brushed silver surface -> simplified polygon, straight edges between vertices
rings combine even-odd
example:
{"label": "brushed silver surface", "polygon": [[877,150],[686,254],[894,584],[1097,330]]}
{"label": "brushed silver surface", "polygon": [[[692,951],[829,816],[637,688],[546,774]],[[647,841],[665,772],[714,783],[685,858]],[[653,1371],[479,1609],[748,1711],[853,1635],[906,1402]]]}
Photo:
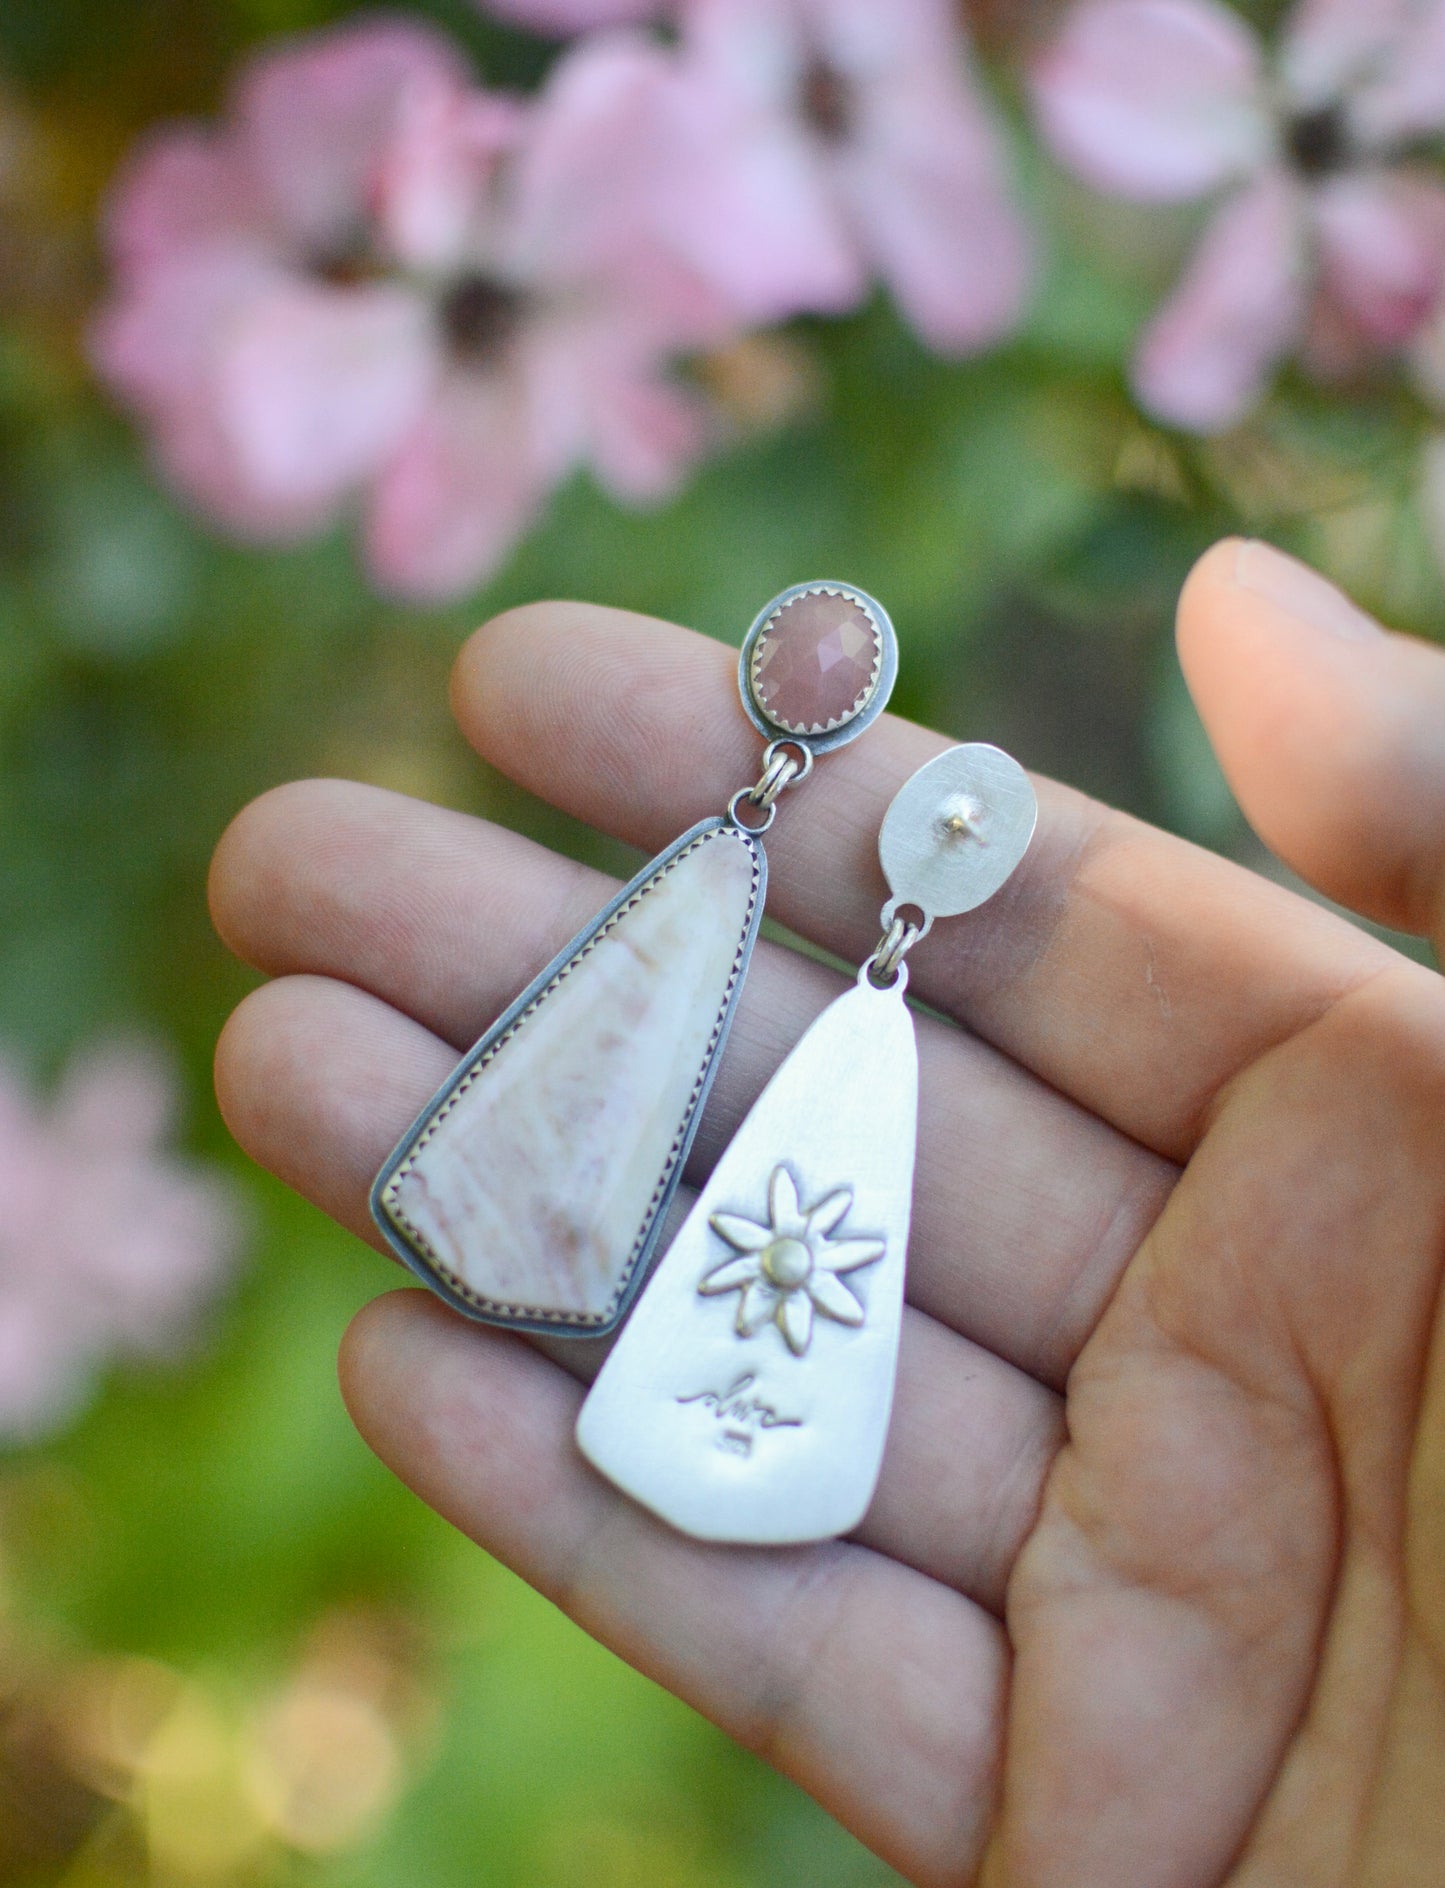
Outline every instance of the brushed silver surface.
{"label": "brushed silver surface", "polygon": [[880,832],[879,855],[894,900],[886,915],[901,906],[918,906],[930,919],[958,915],[978,907],[997,892],[1024,857],[1037,823],[1037,800],[1027,773],[1011,756],[990,744],[968,744],[949,749],[918,770],[901,788],[888,809]]}
{"label": "brushed silver surface", "polygon": [[[680,1531],[705,1540],[759,1544],[795,1543],[835,1537],[858,1525],[872,1498],[884,1450],[896,1372],[915,1151],[918,1066],[913,1025],[899,988],[879,992],[864,982],[832,1003],[786,1059],[743,1122],[645,1291],[581,1408],[576,1439],[587,1458],[619,1487]],[[808,1290],[809,1259],[833,1278]]]}

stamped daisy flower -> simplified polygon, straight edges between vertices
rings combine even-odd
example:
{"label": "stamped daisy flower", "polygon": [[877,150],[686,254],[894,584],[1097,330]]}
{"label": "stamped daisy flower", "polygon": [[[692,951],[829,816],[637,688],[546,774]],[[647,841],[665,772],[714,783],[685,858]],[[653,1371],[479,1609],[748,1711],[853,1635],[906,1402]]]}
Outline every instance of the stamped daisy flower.
{"label": "stamped daisy flower", "polygon": [[794,1355],[804,1355],[811,1340],[815,1311],[855,1328],[864,1322],[864,1306],[838,1275],[878,1261],[885,1254],[885,1241],[875,1238],[831,1238],[853,1204],[852,1188],[838,1188],[804,1213],[794,1178],[784,1165],[777,1166],[769,1181],[769,1222],[761,1225],[737,1214],[712,1214],[709,1224],[738,1254],[714,1269],[698,1285],[704,1296],[739,1290],[735,1328],[740,1336],[751,1337],[769,1322],[775,1322]]}

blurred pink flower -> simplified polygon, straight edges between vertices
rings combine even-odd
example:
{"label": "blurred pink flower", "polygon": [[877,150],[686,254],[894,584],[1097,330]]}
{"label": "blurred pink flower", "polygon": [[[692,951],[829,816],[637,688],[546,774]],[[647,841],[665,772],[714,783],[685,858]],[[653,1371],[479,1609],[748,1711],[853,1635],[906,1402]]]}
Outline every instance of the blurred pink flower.
{"label": "blurred pink flower", "polygon": [[561,37],[608,25],[634,23],[653,18],[665,10],[667,0],[477,0],[482,10],[494,16],[545,34]]}
{"label": "blurred pink flower", "polygon": [[239,1225],[233,1197],[220,1181],[163,1151],[175,1096],[166,1062],[148,1048],[115,1044],[91,1051],[75,1061],[48,1109],[43,1111],[13,1073],[0,1067],[0,1288],[0,1439],[24,1441],[54,1428],[78,1409],[99,1369],[112,1357],[157,1358],[173,1353],[190,1333],[201,1308],[226,1277],[237,1254]]}
{"label": "blurred pink flower", "polygon": [[494,568],[558,481],[585,463],[618,498],[643,501],[668,492],[705,442],[700,405],[665,377],[666,357],[724,331],[721,301],[646,232],[634,210],[636,162],[627,127],[647,125],[662,49],[622,36],[585,42],[559,62],[534,106],[471,89],[446,39],[400,19],[338,29],[271,50],[242,72],[221,130],[170,129],[139,154],[117,189],[107,226],[117,288],[94,327],[93,354],[108,382],[149,422],[161,460],[176,484],[228,527],[256,537],[295,537],[319,528],[361,491],[368,562],[380,583],[412,595],[437,598],[463,592]]}
{"label": "blurred pink flower", "polygon": [[719,285],[746,320],[765,321],[805,310],[840,311],[860,301],[871,273],[881,276],[918,332],[936,350],[961,354],[982,348],[1012,329],[1021,315],[1031,275],[1030,237],[1009,192],[1000,138],[975,78],[952,0],[698,0],[682,0],[678,81],[660,108],[667,116],[668,157],[656,170],[659,223],[682,254]]}
{"label": "blurred pink flower", "polygon": [[1033,88],[1042,129],[1055,152],[1094,188],[1142,202],[1170,202],[1226,193],[1180,282],[1144,334],[1133,367],[1140,402],[1167,421],[1201,432],[1222,431],[1246,414],[1282,358],[1297,347],[1321,371],[1340,371],[1374,350],[1398,349],[1426,322],[1445,288],[1445,184],[1411,160],[1418,141],[1445,132],[1445,4],[1440,0],[1297,0],[1270,60],[1249,25],[1217,0],[1082,0],[1033,72]]}

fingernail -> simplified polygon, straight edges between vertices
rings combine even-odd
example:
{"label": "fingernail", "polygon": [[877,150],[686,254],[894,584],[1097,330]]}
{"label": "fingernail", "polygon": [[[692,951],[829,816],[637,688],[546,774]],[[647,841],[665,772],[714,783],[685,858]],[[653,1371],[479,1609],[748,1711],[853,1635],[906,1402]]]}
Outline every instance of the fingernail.
{"label": "fingernail", "polygon": [[1358,608],[1345,594],[1305,564],[1259,540],[1242,540],[1236,548],[1235,581],[1243,588],[1261,596],[1311,628],[1348,641],[1374,640],[1384,634],[1379,624]]}

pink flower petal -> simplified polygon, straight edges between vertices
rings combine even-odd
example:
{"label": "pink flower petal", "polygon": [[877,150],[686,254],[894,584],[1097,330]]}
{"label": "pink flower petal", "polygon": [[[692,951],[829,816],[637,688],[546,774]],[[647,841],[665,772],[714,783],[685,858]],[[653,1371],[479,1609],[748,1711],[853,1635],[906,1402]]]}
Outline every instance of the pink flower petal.
{"label": "pink flower petal", "polygon": [[378,175],[376,212],[386,252],[411,268],[440,274],[480,261],[496,250],[496,181],[502,159],[515,148],[527,120],[527,109],[515,100],[481,92],[461,93],[453,87],[417,87],[398,113],[398,126]]}
{"label": "pink flower petal", "polygon": [[921,81],[949,81],[955,64],[967,56],[960,25],[963,10],[948,0],[893,0],[883,9],[873,0],[792,0],[782,10],[793,12],[800,21],[808,44],[833,68],[859,87],[890,80],[910,71]]}
{"label": "pink flower petal", "polygon": [[1310,111],[1341,104],[1353,136],[1367,149],[1387,151],[1401,142],[1445,129],[1445,0],[1300,0],[1289,19],[1281,51],[1281,74],[1286,95],[1296,111]]}
{"label": "pink flower petal", "polygon": [[293,280],[238,250],[214,253],[184,252],[139,274],[133,285],[99,313],[88,338],[91,356],[101,377],[150,423],[152,449],[167,481],[212,521],[239,536],[259,542],[297,540],[319,527],[333,514],[339,493],[320,494],[304,504],[292,496],[260,491],[221,418],[215,382],[226,342],[250,310]]}
{"label": "pink flower petal", "polygon": [[1304,286],[1299,231],[1300,209],[1295,189],[1285,177],[1271,171],[1236,195],[1215,215],[1175,291],[1144,334],[1134,362],[1133,379],[1141,404],[1164,420],[1201,434],[1222,431],[1242,418],[1260,394],[1275,363],[1298,334],[1304,314]]}
{"label": "pink flower petal", "polygon": [[804,75],[807,47],[795,22],[768,0],[698,0],[688,12],[682,66],[667,103],[666,150],[655,170],[659,221],[670,241],[724,293],[744,321],[767,322],[807,309],[834,313],[856,305],[866,287],[866,271],[819,147],[797,110],[797,91]]}
{"label": "pink flower petal", "polygon": [[663,11],[664,0],[479,0],[482,10],[500,18],[546,34],[561,37],[611,25],[639,22],[653,18]]}
{"label": "pink flower petal", "polygon": [[1279,64],[1286,98],[1295,110],[1310,111],[1332,104],[1380,69],[1402,37],[1417,0],[1298,0],[1287,19],[1280,47]]}
{"label": "pink flower petal", "polygon": [[945,354],[966,355],[991,345],[1017,326],[1026,305],[1034,269],[1034,251],[1027,227],[1002,189],[976,177],[967,181],[879,164],[870,170],[858,167],[850,194],[869,251],[907,318],[932,347]]}
{"label": "pink flower petal", "polygon": [[173,1161],[131,1162],[89,1167],[86,1196],[78,1201],[71,1232],[86,1254],[85,1292],[101,1312],[108,1348],[142,1357],[172,1355],[191,1334],[199,1311],[230,1269],[238,1246],[239,1222],[231,1192],[214,1177]]}
{"label": "pink flower petal", "polygon": [[262,298],[237,321],[218,364],[215,401],[221,426],[234,443],[239,471],[258,496],[306,504],[331,502],[376,470],[418,417],[438,370],[432,311],[423,299],[400,285],[377,284],[363,289],[338,289],[298,282]]}
{"label": "pink flower petal", "polygon": [[525,393],[527,421],[534,462],[548,485],[557,482],[579,464],[588,464],[612,495],[624,502],[647,504],[670,495],[709,444],[713,429],[704,399],[666,374],[666,337],[657,335],[629,297],[598,297],[568,313],[566,306],[536,317],[514,352],[514,370]]}
{"label": "pink flower petal", "polygon": [[638,35],[617,32],[581,42],[555,63],[519,142],[510,174],[510,217],[500,256],[511,279],[545,284],[567,296],[603,293],[630,303],[633,328],[650,333],[657,347],[690,348],[721,343],[737,325],[723,287],[709,280],[704,258],[694,254],[697,220],[708,216],[707,206],[690,193],[690,179],[705,188],[713,173],[694,173],[697,151],[680,110],[682,88],[675,57]]}
{"label": "pink flower petal", "polygon": [[593,37],[564,52],[552,67],[517,147],[511,180],[512,223],[506,256],[515,276],[561,282],[612,270],[657,236],[650,230],[649,207],[653,173],[666,154],[659,141],[663,128],[664,101],[674,80],[675,59],[642,35],[618,32]]}
{"label": "pink flower petal", "polygon": [[1032,90],[1043,135],[1058,156],[1090,184],[1104,192],[1143,201],[1183,200],[1199,196],[1256,167],[1270,148],[1258,43],[1240,17],[1217,0],[1082,0],[1032,71]]}
{"label": "pink flower petal", "polygon": [[389,590],[426,601],[464,594],[489,576],[531,522],[547,494],[549,479],[536,462],[528,413],[516,385],[500,375],[454,373],[377,481],[369,504],[366,530],[367,560],[378,581]]}
{"label": "pink flower petal", "polygon": [[840,152],[834,163],[865,252],[875,263],[908,318],[930,344],[943,352],[964,354],[991,344],[1018,324],[1033,273],[1033,244],[1006,186],[1001,145],[980,96],[957,77],[963,47],[956,44],[942,74],[906,71],[859,94],[861,120],[853,147]]}
{"label": "pink flower petal", "polygon": [[[766,320],[804,308],[839,309],[853,305],[864,289],[868,263],[879,266],[913,320],[936,345],[962,352],[994,338],[1017,318],[1029,268],[1026,233],[1006,197],[1000,148],[986,109],[967,76],[966,48],[948,0],[898,0],[885,11],[864,0],[696,0],[687,13],[683,73],[674,97],[674,157],[662,165],[665,219],[676,240],[727,293],[745,320]],[[809,87],[820,71],[838,88],[843,123],[831,129],[809,116]]]}
{"label": "pink flower petal", "polygon": [[[1445,0],[1421,0],[1408,13],[1375,74],[1362,83],[1350,106],[1351,125],[1366,144],[1381,147],[1424,136],[1438,135],[1445,126]],[[1395,0],[1381,11],[1393,12],[1402,0]]]}
{"label": "pink flower petal", "polygon": [[659,224],[681,253],[720,289],[745,323],[765,324],[801,312],[841,313],[855,306],[866,290],[866,269],[818,157],[798,128],[785,119],[751,118],[698,82],[678,101],[685,125],[678,133],[675,161],[659,174]]}
{"label": "pink flower petal", "polygon": [[1325,289],[1374,346],[1397,348],[1416,335],[1438,306],[1445,283],[1445,185],[1421,175],[1385,170],[1374,172],[1346,172],[1325,182],[1313,196]]}
{"label": "pink flower petal", "polygon": [[171,1127],[175,1110],[176,1075],[172,1064],[149,1043],[107,1042],[72,1060],[54,1102],[52,1118],[55,1129],[78,1149],[95,1152],[144,1154],[159,1144]]}
{"label": "pink flower petal", "polygon": [[682,44],[685,57],[706,69],[709,79],[752,113],[791,112],[795,107],[798,83],[817,47],[820,30],[826,30],[826,18],[806,0],[687,0],[681,10]]}
{"label": "pink flower petal", "polygon": [[224,139],[191,126],[164,129],[144,138],[127,159],[107,194],[103,223],[104,240],[113,266],[128,275],[186,252],[219,248],[271,246],[263,200],[250,174]]}
{"label": "pink flower petal", "polygon": [[0,1436],[29,1441],[75,1414],[97,1369],[111,1355],[145,1355],[170,1346],[190,1325],[236,1257],[240,1226],[230,1188],[216,1177],[180,1161],[158,1144],[166,1129],[175,1087],[167,1061],[147,1044],[101,1044],[76,1056],[49,1110],[38,1109],[5,1071],[0,1071],[0,1178],[4,1179],[8,1210],[0,1222]]}
{"label": "pink flower petal", "polygon": [[84,1334],[68,1326],[63,1312],[8,1292],[0,1300],[0,1439],[11,1442],[30,1442],[54,1430],[74,1415],[84,1399],[94,1361]]}
{"label": "pink flower petal", "polygon": [[241,312],[289,278],[267,257],[238,245],[209,250],[182,250],[143,269],[97,312],[88,337],[89,354],[99,374],[123,400],[147,413],[205,396],[202,390],[213,366],[220,340]]}
{"label": "pink flower petal", "polygon": [[161,472],[168,483],[206,518],[237,538],[256,543],[291,543],[303,541],[330,522],[338,511],[342,494],[334,491],[303,503],[274,492],[260,492],[238,456],[235,442],[223,428],[213,399],[198,399],[175,404],[154,416],[151,446]]}
{"label": "pink flower petal", "polygon": [[657,375],[623,372],[605,381],[594,381],[589,390],[587,422],[587,454],[603,486],[620,502],[642,504],[656,502],[673,494],[707,447],[710,432],[706,409],[700,399]]}
{"label": "pink flower petal", "polygon": [[335,28],[277,46],[255,58],[238,82],[232,106],[240,149],[302,254],[323,257],[346,246],[366,230],[382,163],[406,98],[415,88],[465,87],[470,76],[449,39],[419,22],[395,17]]}

